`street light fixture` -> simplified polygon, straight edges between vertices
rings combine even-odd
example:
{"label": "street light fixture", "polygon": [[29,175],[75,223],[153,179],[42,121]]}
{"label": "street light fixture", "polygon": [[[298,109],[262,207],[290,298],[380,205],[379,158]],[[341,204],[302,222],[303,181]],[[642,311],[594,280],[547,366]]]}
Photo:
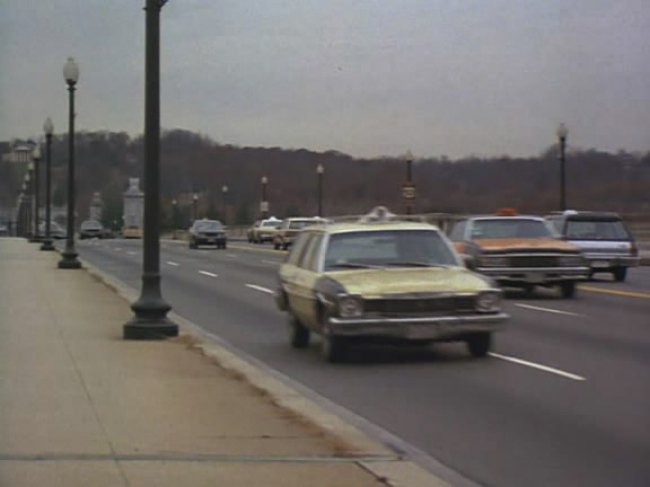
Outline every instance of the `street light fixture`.
{"label": "street light fixture", "polygon": [[324,169],[323,165],[319,163],[317,167],[317,186],[318,208],[318,217],[322,217],[323,213],[322,209],[323,197],[323,179]]}
{"label": "street light fixture", "polygon": [[33,163],[33,184],[34,206],[34,222],[33,235],[29,242],[40,242],[41,240],[39,224],[40,216],[40,179],[39,175],[41,154],[40,145],[37,143],[32,151],[31,156]]}
{"label": "street light fixture", "polygon": [[262,200],[260,205],[260,209],[262,214],[262,218],[267,218],[269,210],[269,203],[267,199],[267,189],[268,179],[265,175],[261,178],[262,192]]}
{"label": "street light fixture", "polygon": [[46,174],[45,215],[45,235],[40,250],[47,251],[51,251],[55,250],[51,236],[51,145],[54,128],[52,121],[48,116],[43,127],[46,137]]}
{"label": "street light fixture", "polygon": [[69,130],[68,139],[69,151],[67,205],[67,236],[65,249],[57,266],[62,269],[77,269],[81,267],[81,264],[77,258],[77,253],[75,249],[74,236],[75,220],[74,222],[75,206],[75,182],[74,139],[74,120],[75,116],[74,107],[74,96],[75,86],[79,77],[79,69],[73,58],[69,57],[65,65],[63,71],[64,78],[68,86],[69,96]]}
{"label": "street light fixture", "polygon": [[229,189],[227,185],[222,185],[223,208],[222,212],[223,216],[223,222],[225,225],[226,221],[226,199]]}
{"label": "street light fixture", "polygon": [[566,151],[566,142],[568,134],[568,130],[564,123],[560,123],[556,131],[556,134],[559,140],[560,150],[560,207],[561,211],[566,210],[566,184],[565,171],[566,159],[565,155]]}
{"label": "street light fixture", "polygon": [[146,0],[145,85],[145,118],[144,139],[145,143],[144,186],[144,218],[142,287],[140,297],[130,306],[136,315],[123,326],[123,339],[160,339],[178,335],[178,326],[165,317],[172,307],[162,298],[160,280],[160,52],[160,12],[166,0]]}

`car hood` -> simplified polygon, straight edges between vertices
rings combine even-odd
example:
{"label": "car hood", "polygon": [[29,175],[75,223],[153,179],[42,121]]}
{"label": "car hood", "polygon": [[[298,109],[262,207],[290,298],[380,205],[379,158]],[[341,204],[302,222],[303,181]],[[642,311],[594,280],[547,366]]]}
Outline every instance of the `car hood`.
{"label": "car hood", "polygon": [[361,295],[365,298],[375,298],[391,294],[465,292],[477,292],[492,287],[485,278],[460,267],[452,268],[388,268],[338,271],[329,273],[328,277],[337,281],[345,288],[346,292]]}
{"label": "car hood", "polygon": [[517,251],[522,250],[551,250],[565,252],[575,252],[579,251],[578,247],[568,242],[553,238],[510,238],[506,239],[477,239],[472,241],[486,252],[509,250]]}

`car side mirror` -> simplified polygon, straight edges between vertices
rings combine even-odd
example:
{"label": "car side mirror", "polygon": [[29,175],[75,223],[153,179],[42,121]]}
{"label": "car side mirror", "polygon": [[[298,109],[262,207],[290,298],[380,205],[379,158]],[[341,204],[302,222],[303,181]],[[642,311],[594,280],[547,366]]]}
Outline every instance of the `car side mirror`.
{"label": "car side mirror", "polygon": [[474,256],[467,254],[461,254],[465,267],[470,270],[476,270],[477,266],[477,260]]}

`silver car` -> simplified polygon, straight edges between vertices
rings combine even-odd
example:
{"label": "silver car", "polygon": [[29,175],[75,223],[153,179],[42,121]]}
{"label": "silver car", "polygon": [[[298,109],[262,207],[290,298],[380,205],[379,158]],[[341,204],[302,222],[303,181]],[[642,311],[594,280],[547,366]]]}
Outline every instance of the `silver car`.
{"label": "silver car", "polygon": [[611,273],[616,281],[623,282],[626,278],[628,267],[639,266],[638,249],[632,236],[617,213],[567,210],[561,213],[549,215],[547,219],[562,236],[566,240],[580,247],[589,263],[591,276],[597,273]]}

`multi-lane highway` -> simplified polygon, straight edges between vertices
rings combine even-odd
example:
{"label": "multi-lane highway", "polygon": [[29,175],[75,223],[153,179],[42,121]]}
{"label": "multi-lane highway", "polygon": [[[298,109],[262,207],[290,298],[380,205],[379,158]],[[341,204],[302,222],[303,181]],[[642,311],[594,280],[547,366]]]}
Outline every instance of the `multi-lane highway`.
{"label": "multi-lane highway", "polygon": [[[192,250],[177,242],[166,241],[161,246],[162,293],[175,312],[302,385],[393,435],[394,446],[410,451],[425,467],[440,470],[437,461],[459,474],[453,483],[499,486],[650,486],[650,268],[631,269],[626,283],[614,283],[607,278],[582,284],[576,299],[565,300],[545,289],[531,297],[509,293],[504,307],[511,316],[508,328],[497,336],[492,356],[483,360],[472,359],[461,344],[445,344],[419,349],[361,348],[354,351],[350,363],[335,365],[324,363],[316,349],[317,338],[310,349],[298,351],[289,348],[284,315],[276,309],[272,295],[276,282],[276,271],[285,254],[266,247],[232,243],[227,250]],[[80,258],[138,290],[141,277],[141,242],[116,239],[77,242]]]}

